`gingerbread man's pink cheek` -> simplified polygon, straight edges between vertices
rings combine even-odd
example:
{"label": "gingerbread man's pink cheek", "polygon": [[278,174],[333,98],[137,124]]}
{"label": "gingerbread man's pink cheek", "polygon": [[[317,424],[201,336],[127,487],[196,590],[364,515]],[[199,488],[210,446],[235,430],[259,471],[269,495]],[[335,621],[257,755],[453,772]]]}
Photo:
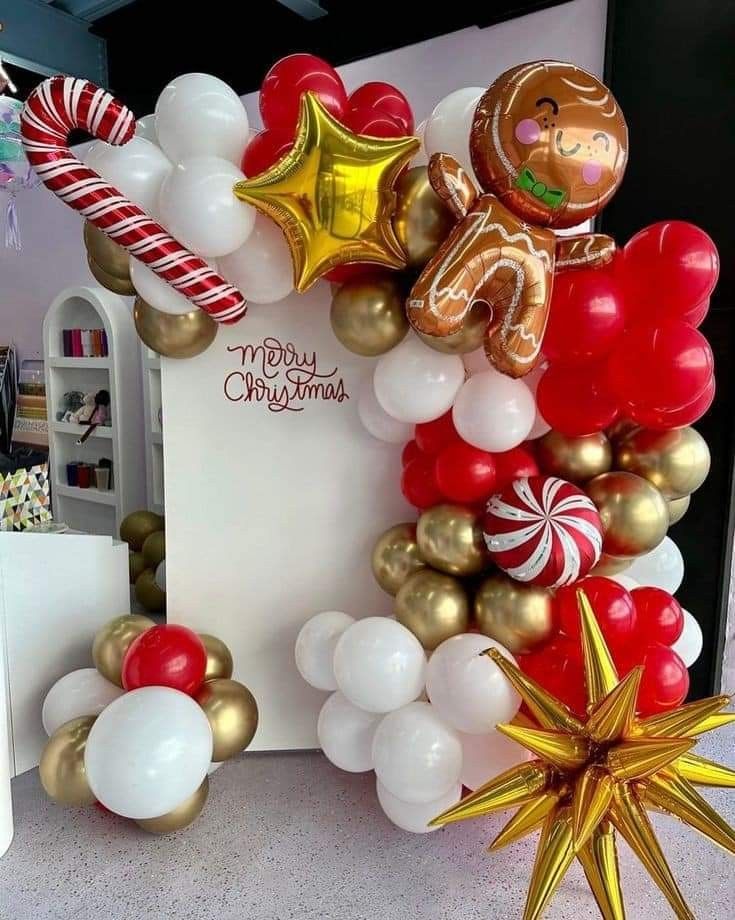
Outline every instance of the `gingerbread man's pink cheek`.
{"label": "gingerbread man's pink cheek", "polygon": [[528,145],[536,143],[540,136],[540,128],[538,124],[534,119],[528,118],[520,120],[515,128],[515,137],[520,143]]}
{"label": "gingerbread man's pink cheek", "polygon": [[594,185],[598,183],[602,174],[602,166],[597,160],[587,160],[582,167],[582,178],[585,184]]}

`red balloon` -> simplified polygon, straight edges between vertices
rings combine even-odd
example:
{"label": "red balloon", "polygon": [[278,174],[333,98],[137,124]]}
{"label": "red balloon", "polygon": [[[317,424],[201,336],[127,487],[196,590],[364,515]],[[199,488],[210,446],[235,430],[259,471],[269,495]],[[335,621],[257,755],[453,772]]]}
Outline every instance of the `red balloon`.
{"label": "red balloon", "polygon": [[436,483],[434,469],[434,458],[421,455],[409,462],[403,470],[401,478],[401,491],[408,502],[418,509],[423,510],[439,503],[444,499]]}
{"label": "red balloon", "polygon": [[402,135],[412,135],[414,128],[414,122],[413,113],[408,100],[402,92],[394,86],[388,83],[375,81],[364,84],[354,91],[350,96],[348,102],[349,107],[348,118],[357,110],[370,110],[379,112],[388,116],[400,125]]}
{"label": "red balloon", "polygon": [[496,481],[495,488],[499,492],[516,479],[523,478],[528,478],[539,475],[540,471],[536,460],[531,450],[523,445],[519,446],[508,451],[493,454],[496,470]]}
{"label": "red balloon", "polygon": [[248,143],[243,155],[241,167],[243,172],[248,178],[260,174],[268,169],[290,150],[293,144],[293,139],[274,130],[266,130],[260,132]]}
{"label": "red balloon", "polygon": [[681,315],[681,319],[694,327],[699,327],[709,312],[710,304],[710,298],[708,297]]}
{"label": "red balloon", "polygon": [[659,430],[669,430],[690,425],[702,417],[710,408],[714,400],[716,388],[714,376],[712,376],[709,382],[701,394],[694,400],[682,408],[669,412],[665,412],[640,408],[631,408],[631,416],[635,422],[647,428]]}
{"label": "red balloon", "polygon": [[[634,410],[669,412],[683,408],[702,394],[713,376],[713,356],[708,342],[700,332],[681,320],[667,320],[660,323],[640,324],[625,331],[610,357],[608,380],[612,391],[625,406],[626,413],[632,416]],[[552,421],[544,411],[545,418],[553,425]]]}
{"label": "red balloon", "polygon": [[166,624],[152,627],[137,637],[130,645],[123,660],[122,679],[124,690],[132,690],[146,686],[163,686],[172,688],[193,696],[203,684],[206,669],[207,653],[200,637],[192,630],[180,625]]}
{"label": "red balloon", "polygon": [[339,284],[343,284],[348,281],[374,274],[376,265],[368,263],[355,263],[343,264],[338,266],[325,273],[322,277],[332,283]]}
{"label": "red balloon", "polygon": [[572,584],[558,589],[555,598],[555,611],[561,630],[576,642],[580,640],[580,617],[576,594],[579,588],[584,589],[592,607],[603,634],[611,649],[624,649],[633,638],[636,632],[637,610],[630,592],[614,580],[601,576],[590,576]]}
{"label": "red balloon", "polygon": [[260,92],[259,105],[263,122],[266,128],[275,129],[293,138],[297,125],[302,95],[308,91],[314,93],[326,109],[338,120],[343,120],[347,107],[347,95],[341,79],[335,69],[325,61],[311,54],[299,53],[282,58],[272,66],[263,81]]}
{"label": "red balloon", "polygon": [[550,306],[549,318],[543,341],[543,352],[550,361],[567,365],[583,363],[603,357],[611,350],[624,329],[625,321],[623,291],[613,272],[605,269],[583,269],[574,271],[561,272],[555,278]]}
{"label": "red balloon", "polygon": [[538,409],[548,424],[553,428],[568,436],[580,436],[602,431],[614,422],[618,414],[618,402],[610,391],[607,381],[605,365],[589,363],[579,367],[566,367],[554,364],[549,367],[540,380],[536,395]]}
{"label": "red balloon", "polygon": [[452,442],[460,439],[453,422],[451,409],[448,412],[436,419],[429,422],[417,424],[415,428],[415,440],[421,450],[425,453],[431,455],[436,455],[446,446]]}
{"label": "red balloon", "polygon": [[559,635],[548,643],[532,653],[518,656],[518,664],[522,671],[563,702],[579,715],[584,715],[586,710],[586,688],[583,665],[579,648],[566,636]]}
{"label": "red balloon", "polygon": [[684,662],[674,650],[666,646],[658,644],[651,644],[645,650],[642,661],[644,669],[638,696],[637,711],[644,717],[672,709],[680,705],[686,697],[689,689],[689,674]]}
{"label": "red balloon", "polygon": [[436,457],[435,474],[437,485],[446,498],[458,502],[476,502],[486,498],[494,491],[496,479],[496,470],[493,454],[458,440],[445,447]]}
{"label": "red balloon", "polygon": [[682,318],[685,313],[708,297],[716,284],[719,270],[719,260],[717,250],[712,240],[704,231],[692,224],[681,221],[665,221],[651,225],[635,234],[623,249],[622,271],[630,313],[657,318]]}
{"label": "red balloon", "polygon": [[390,115],[372,108],[362,108],[351,110],[347,115],[345,121],[346,126],[354,133],[373,137],[384,138],[404,137],[405,131],[402,124]]}
{"label": "red balloon", "polygon": [[634,589],[631,593],[637,614],[637,638],[645,644],[658,643],[668,646],[672,645],[680,638],[684,625],[684,613],[678,601],[668,592],[656,587],[640,587]]}
{"label": "red balloon", "polygon": [[422,455],[422,453],[415,440],[411,440],[404,446],[401,457],[402,466],[404,467],[413,460]]}

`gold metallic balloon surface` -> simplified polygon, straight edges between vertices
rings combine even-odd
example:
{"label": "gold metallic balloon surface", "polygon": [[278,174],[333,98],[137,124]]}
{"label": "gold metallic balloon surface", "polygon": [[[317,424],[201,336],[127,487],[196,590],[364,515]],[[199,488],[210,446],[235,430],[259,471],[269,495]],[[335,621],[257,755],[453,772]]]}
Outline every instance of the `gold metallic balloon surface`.
{"label": "gold metallic balloon surface", "polygon": [[595,566],[587,573],[591,576],[609,576],[621,573],[631,566],[634,560],[633,558],[611,556],[603,552],[600,558]]}
{"label": "gold metallic balloon surface", "polygon": [[603,533],[603,551],[609,555],[629,557],[640,555],[653,549],[663,540],[669,525],[668,505],[658,489],[645,479],[629,472],[617,471],[603,474],[590,481],[586,486],[587,493],[597,508],[601,518]]}
{"label": "gold metallic balloon surface", "polygon": [[149,612],[156,613],[162,612],[165,608],[166,594],[158,585],[155,580],[155,571],[152,569],[145,569],[135,582],[135,595],[140,604]]}
{"label": "gold metallic balloon surface", "polygon": [[614,422],[610,427],[604,431],[610,442],[614,444],[631,432],[641,427],[637,423],[629,419],[625,419],[621,418]]}
{"label": "gold metallic balloon surface", "polygon": [[704,439],[694,428],[686,427],[665,431],[657,431],[641,428],[628,433],[616,444],[615,459],[617,467],[642,476],[658,488],[667,500],[682,498],[697,490],[707,477],[710,467],[710,452]]}
{"label": "gold metallic balloon surface", "polygon": [[121,672],[123,659],[130,645],[135,638],[156,624],[153,620],[139,614],[127,614],[115,618],[100,629],[95,636],[92,649],[93,662],[99,673],[109,681],[122,688]]}
{"label": "gold metallic balloon surface", "polygon": [[426,166],[417,166],[403,171],[396,184],[397,207],[393,219],[393,224],[398,238],[407,255],[407,267],[419,268],[424,266],[449,234],[454,224],[455,220],[449,209],[432,188]]}
{"label": "gold metallic balloon surface", "polygon": [[135,552],[131,551],[129,554],[129,578],[130,584],[134,584],[137,579],[147,567],[146,561],[143,556],[142,552]]}
{"label": "gold metallic balloon surface", "polygon": [[226,644],[216,637],[208,634],[199,634],[207,653],[207,660],[205,674],[205,682],[217,678],[231,678],[234,666],[232,654]]}
{"label": "gold metallic balloon surface", "polygon": [[80,806],[93,804],[96,799],[88,784],[84,760],[86,742],[96,716],[87,716],[71,720],[58,728],[49,739],[44,748],[39,765],[39,776],[46,793],[55,801],[63,805]]}
{"label": "gold metallic balloon surface", "polygon": [[554,630],[552,593],[547,589],[515,581],[506,575],[498,573],[485,578],[477,589],[474,602],[475,620],[481,633],[498,641],[514,654],[529,651],[549,638]]}
{"label": "gold metallic balloon surface", "polygon": [[136,292],[131,280],[119,278],[107,272],[93,259],[91,255],[87,255],[87,260],[88,266],[91,273],[101,286],[121,296],[135,296]]}
{"label": "gold metallic balloon surface", "polygon": [[449,504],[441,504],[422,512],[417,525],[417,540],[420,554],[426,563],[448,574],[457,575],[468,575],[480,573],[490,564],[477,515],[461,506]]}
{"label": "gold metallic balloon surface", "polygon": [[405,266],[406,258],[390,221],[397,202],[393,185],[399,174],[421,145],[415,137],[382,139],[356,135],[335,120],[312,93],[306,92],[301,99],[301,108],[295,143],[289,152],[261,175],[236,183],[233,193],[279,223],[289,245],[294,265],[294,287],[302,293],[323,274],[338,265],[353,262],[371,262],[399,269]]}
{"label": "gold metallic balloon surface", "polygon": [[201,813],[206,803],[209,791],[209,780],[206,776],[202,783],[194,793],[173,810],[161,816],[153,818],[136,820],[137,825],[151,834],[168,834],[182,829],[192,824]]}
{"label": "gold metallic balloon surface", "polygon": [[[417,333],[420,339],[429,347],[440,352],[450,354],[465,354],[478,350],[483,344],[486,331],[490,322],[491,312],[487,304],[477,301],[470,310],[462,326],[458,331],[445,336],[437,336],[421,333]],[[488,370],[491,366],[488,361]]]}
{"label": "gold metallic balloon surface", "polygon": [[214,744],[212,758],[213,762],[221,762],[243,751],[252,741],[258,725],[258,709],[256,701],[249,689],[239,682],[230,679],[219,678],[203,683],[195,698],[207,716],[212,730]]}
{"label": "gold metallic balloon surface", "polygon": [[689,495],[676,499],[671,499],[668,501],[669,515],[669,525],[671,526],[681,520],[686,513],[689,507],[691,499]]}
{"label": "gold metallic balloon surface", "polygon": [[88,255],[104,273],[121,281],[130,283],[130,256],[127,250],[115,242],[108,236],[88,221],[84,221],[83,238]]}
{"label": "gold metallic balloon surface", "polygon": [[175,315],[156,310],[141,298],[137,296],[133,313],[137,332],[141,340],[150,348],[161,355],[171,358],[191,358],[205,351],[214,340],[217,332],[217,323],[202,310],[198,308],[188,313]]}
{"label": "gold metallic balloon surface", "polygon": [[142,552],[147,567],[155,569],[158,565],[165,557],[165,530],[160,530],[149,535],[143,543]]}
{"label": "gold metallic balloon surface", "polygon": [[137,552],[142,550],[144,542],[151,534],[164,529],[165,523],[163,517],[150,511],[140,510],[128,514],[120,524],[120,539],[129,545],[130,550]]}
{"label": "gold metallic balloon surface", "polygon": [[338,340],[351,352],[365,356],[376,356],[387,352],[402,341],[408,330],[408,323],[405,313],[403,292],[396,278],[388,275],[353,279],[342,285],[332,299],[330,318],[332,328]]}
{"label": "gold metallic balloon surface", "polygon": [[603,432],[577,437],[570,437],[552,429],[537,442],[537,459],[544,474],[555,476],[574,483],[582,483],[610,470],[612,465],[612,449],[608,439]]}
{"label": "gold metallic balloon surface", "polygon": [[396,619],[417,637],[425,649],[433,650],[448,638],[466,632],[469,621],[469,605],[465,589],[456,578],[426,568],[413,573],[403,584],[396,595],[395,611]]}
{"label": "gold metallic balloon surface", "polygon": [[394,596],[410,575],[426,566],[421,556],[416,538],[416,525],[412,523],[402,523],[390,528],[379,537],[372,551],[372,569],[374,577],[383,590]]}

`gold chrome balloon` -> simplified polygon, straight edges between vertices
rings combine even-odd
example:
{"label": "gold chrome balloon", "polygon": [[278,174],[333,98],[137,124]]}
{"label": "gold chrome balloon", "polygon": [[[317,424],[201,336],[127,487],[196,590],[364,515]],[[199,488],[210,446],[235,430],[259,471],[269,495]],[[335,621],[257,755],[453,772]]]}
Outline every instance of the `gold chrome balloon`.
{"label": "gold chrome balloon", "polygon": [[194,697],[205,713],[211,726],[214,744],[212,758],[213,762],[221,762],[243,751],[252,741],[258,725],[258,709],[256,701],[249,689],[239,682],[230,679],[218,678],[205,682]]}
{"label": "gold chrome balloon", "polygon": [[537,458],[540,468],[545,474],[555,476],[574,483],[582,483],[610,470],[612,466],[612,450],[609,440],[602,432],[576,437],[570,437],[552,429],[537,442]]}
{"label": "gold chrome balloon", "polygon": [[441,504],[422,512],[417,525],[417,540],[420,554],[426,563],[443,572],[454,575],[469,575],[478,573],[490,565],[480,524],[477,515],[461,506],[449,504]]}
{"label": "gold chrome balloon", "polygon": [[[421,333],[417,333],[420,339],[428,346],[437,351],[449,354],[466,354],[477,350],[483,345],[485,333],[490,322],[491,312],[487,304],[478,301],[472,306],[462,326],[458,331],[445,336],[437,336]],[[488,370],[491,366],[488,361]]]}
{"label": "gold chrome balloon", "polygon": [[670,499],[668,502],[669,514],[669,527],[681,520],[687,511],[689,507],[691,499],[689,495],[686,495],[681,498],[675,499]]}
{"label": "gold chrome balloon", "polygon": [[708,474],[710,467],[710,453],[704,438],[693,428],[686,427],[665,431],[658,431],[641,428],[627,434],[616,445],[615,458],[617,467],[642,476],[659,489],[666,499],[678,499],[689,495],[701,486]]}
{"label": "gold chrome balloon", "polygon": [[404,294],[395,276],[379,276],[354,279],[342,285],[332,299],[330,318],[333,331],[341,344],[351,352],[364,356],[376,356],[387,352],[402,341],[408,330],[408,321],[405,314]]}
{"label": "gold chrome balloon", "polygon": [[590,481],[586,486],[587,493],[597,508],[601,518],[603,533],[603,551],[609,555],[631,557],[651,551],[663,540],[669,525],[668,506],[660,491],[644,478],[628,472],[616,471],[603,474]]}
{"label": "gold chrome balloon", "polygon": [[477,590],[474,603],[475,620],[481,633],[498,641],[513,654],[527,652],[548,639],[554,631],[553,612],[553,594],[548,589],[515,581],[505,574],[498,573],[490,576],[482,581]]}
{"label": "gold chrome balloon", "polygon": [[87,738],[97,716],[84,716],[65,723],[56,730],[45,745],[39,764],[39,774],[42,785],[50,798],[62,805],[80,806],[93,804],[96,799],[88,784],[84,760]]}
{"label": "gold chrome balloon", "polygon": [[137,579],[147,566],[144,558],[142,552],[135,552],[131,551],[129,554],[129,578],[130,584],[134,584]]}
{"label": "gold chrome balloon", "polygon": [[426,166],[416,166],[404,171],[396,183],[397,206],[393,219],[393,224],[398,238],[407,256],[407,266],[411,268],[421,268],[426,264],[449,234],[455,221],[449,209],[432,188]]}
{"label": "gold chrome balloon", "polygon": [[121,296],[133,296],[137,293],[130,279],[121,279],[107,272],[88,254],[87,261],[89,269],[94,278],[105,288]]}
{"label": "gold chrome balloon", "polygon": [[199,634],[207,653],[207,660],[204,681],[208,681],[218,678],[231,678],[234,666],[232,654],[227,646],[217,637],[207,634]]}
{"label": "gold chrome balloon", "polygon": [[398,621],[415,635],[426,650],[433,650],[448,638],[466,632],[469,621],[469,605],[466,592],[462,585],[456,578],[426,568],[413,573],[403,584],[396,595],[395,614]]}
{"label": "gold chrome balloon", "polygon": [[425,567],[425,563],[421,557],[416,538],[416,525],[412,523],[401,523],[384,532],[377,540],[372,553],[372,569],[374,577],[383,590],[392,595],[396,593],[411,574]]}
{"label": "gold chrome balloon", "polygon": [[133,312],[136,329],[141,340],[151,349],[161,355],[171,358],[192,358],[205,351],[214,340],[217,333],[217,323],[202,310],[197,308],[186,314],[171,314],[155,309],[141,298],[137,296]]}
{"label": "gold chrome balloon", "polygon": [[148,612],[155,613],[162,612],[165,608],[166,594],[158,585],[155,580],[155,571],[152,569],[145,569],[135,582],[135,594],[138,601]]}
{"label": "gold chrome balloon", "polygon": [[370,262],[402,269],[407,259],[390,222],[395,206],[394,182],[421,144],[417,138],[407,137],[385,139],[356,135],[333,118],[312,92],[302,94],[300,115],[295,142],[290,151],[263,173],[235,184],[234,194],[274,220],[285,233],[294,264],[294,287],[302,293],[323,274],[339,265],[354,262]]}
{"label": "gold chrome balloon", "polygon": [[640,427],[637,423],[629,419],[620,418],[606,429],[605,433],[611,443],[615,444],[619,440]]}
{"label": "gold chrome balloon", "polygon": [[621,573],[631,566],[634,560],[633,558],[620,557],[612,556],[602,553],[600,558],[596,565],[588,572],[589,576],[609,576]]}
{"label": "gold chrome balloon", "polygon": [[150,511],[140,510],[128,514],[120,524],[120,539],[128,545],[131,551],[138,552],[142,550],[144,542],[150,534],[163,530],[165,525],[163,517]]}
{"label": "gold chrome balloon", "polygon": [[147,567],[155,569],[158,565],[165,557],[165,530],[160,530],[149,535],[143,543],[142,553]]}
{"label": "gold chrome balloon", "polygon": [[[111,276],[119,281],[126,282],[132,287],[130,280],[130,256],[127,250],[112,240],[109,236],[89,222],[85,220],[83,232],[84,243],[89,259],[95,263],[106,275]],[[134,294],[134,289],[130,292]]]}
{"label": "gold chrome balloon", "polygon": [[206,776],[202,783],[194,793],[173,810],[161,816],[153,818],[136,820],[137,825],[151,834],[168,834],[185,828],[194,822],[201,813],[206,803],[209,791],[209,780]]}
{"label": "gold chrome balloon", "polygon": [[95,636],[92,649],[93,663],[102,676],[118,686],[122,687],[121,671],[124,657],[132,641],[148,629],[156,625],[154,621],[142,615],[136,614],[127,614],[115,618],[100,629]]}

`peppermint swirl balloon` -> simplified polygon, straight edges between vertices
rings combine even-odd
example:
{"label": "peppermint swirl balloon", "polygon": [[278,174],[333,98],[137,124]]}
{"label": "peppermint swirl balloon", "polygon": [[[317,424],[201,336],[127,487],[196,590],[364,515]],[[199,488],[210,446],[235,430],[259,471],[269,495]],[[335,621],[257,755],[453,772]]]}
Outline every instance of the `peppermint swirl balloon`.
{"label": "peppermint swirl balloon", "polygon": [[602,543],[602,527],[599,513],[590,498],[579,488],[564,480],[554,477],[538,476],[518,479],[500,493],[490,497],[484,521],[484,534],[489,553],[495,563],[513,579],[547,587],[557,587],[572,583],[585,576],[600,558]]}

